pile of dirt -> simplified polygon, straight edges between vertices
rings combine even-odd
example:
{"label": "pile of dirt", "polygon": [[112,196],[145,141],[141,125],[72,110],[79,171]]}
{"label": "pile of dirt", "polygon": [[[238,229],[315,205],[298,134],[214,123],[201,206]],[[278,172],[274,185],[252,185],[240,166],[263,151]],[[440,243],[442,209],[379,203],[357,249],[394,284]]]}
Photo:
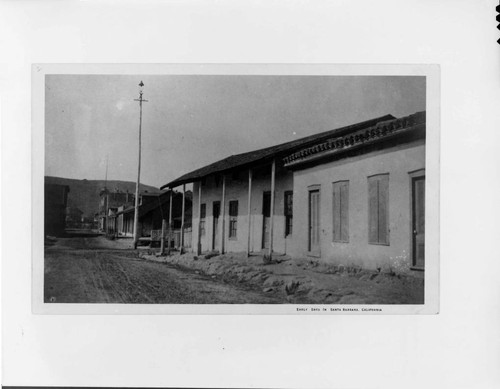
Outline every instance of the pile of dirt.
{"label": "pile of dirt", "polygon": [[289,303],[323,304],[327,303],[346,304],[424,304],[424,280],[409,275],[365,270],[357,266],[337,266],[323,263],[309,259],[297,259],[284,256],[268,261],[262,256],[258,255],[247,257],[245,253],[230,253],[222,255],[215,253],[198,256],[191,253],[181,255],[159,256],[152,254],[141,254],[142,259],[167,263],[171,265],[193,270],[205,275],[215,277],[229,283],[247,284],[261,289],[266,293],[283,293]]}

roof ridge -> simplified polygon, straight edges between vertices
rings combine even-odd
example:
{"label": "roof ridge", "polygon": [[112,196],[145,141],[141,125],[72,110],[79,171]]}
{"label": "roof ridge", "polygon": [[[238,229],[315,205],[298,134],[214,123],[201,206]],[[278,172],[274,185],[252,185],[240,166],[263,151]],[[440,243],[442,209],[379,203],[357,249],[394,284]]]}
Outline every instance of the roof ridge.
{"label": "roof ridge", "polygon": [[[159,188],[162,189],[179,185],[189,182],[192,182],[214,173],[226,171],[236,167],[245,165],[263,159],[269,158],[271,150],[272,154],[281,153],[297,147],[304,147],[309,143],[316,142],[323,138],[328,138],[332,136],[342,136],[342,134],[358,129],[375,125],[380,122],[396,120],[397,118],[390,114],[387,114],[382,116],[370,119],[360,122],[321,132],[278,144],[237,154],[233,154],[187,173],[168,183]],[[227,161],[230,157],[236,157],[242,160],[232,166],[225,166]],[[253,154],[257,154],[254,158],[244,159]]]}

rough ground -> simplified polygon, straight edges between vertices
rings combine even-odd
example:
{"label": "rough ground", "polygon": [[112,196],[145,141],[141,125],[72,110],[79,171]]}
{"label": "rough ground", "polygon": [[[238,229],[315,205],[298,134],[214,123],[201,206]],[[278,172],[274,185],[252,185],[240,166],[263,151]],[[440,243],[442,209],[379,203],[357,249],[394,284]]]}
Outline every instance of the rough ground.
{"label": "rough ground", "polygon": [[271,263],[264,263],[264,256],[257,255],[247,258],[245,253],[219,255],[211,254],[199,256],[188,254],[163,257],[151,253],[147,255],[140,255],[146,259],[167,263],[182,268],[198,270],[202,274],[220,277],[228,282],[249,285],[259,288],[266,293],[278,293],[285,297],[288,303],[312,304],[424,304],[424,279],[401,274],[372,271],[367,271],[355,266],[350,267],[327,265],[308,259],[293,259],[284,256],[275,258]]}
{"label": "rough ground", "polygon": [[355,267],[347,267],[322,264],[309,259],[292,259],[288,257],[276,257],[271,263],[264,263],[264,257],[258,255],[247,258],[245,254],[205,255],[198,257],[192,254],[164,256],[158,257],[154,251],[132,250],[130,240],[108,240],[101,236],[79,236],[46,240],[44,301],[63,303],[104,303],[223,304],[278,304],[282,303],[303,304],[424,304],[424,283],[422,279],[400,274],[368,271]]}
{"label": "rough ground", "polygon": [[45,259],[44,302],[71,303],[128,303],[201,304],[256,303],[269,304],[286,302],[279,293],[268,294],[251,286],[227,284],[220,280],[185,269],[178,269],[166,264],[145,261],[139,258],[137,251],[128,249],[129,241],[109,241],[102,237],[73,237],[46,241]]}

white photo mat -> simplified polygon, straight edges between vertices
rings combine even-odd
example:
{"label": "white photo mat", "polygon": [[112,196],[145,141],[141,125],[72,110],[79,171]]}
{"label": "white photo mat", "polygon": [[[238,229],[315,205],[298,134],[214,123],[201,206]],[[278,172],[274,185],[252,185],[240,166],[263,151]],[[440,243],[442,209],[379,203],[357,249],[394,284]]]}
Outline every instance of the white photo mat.
{"label": "white photo mat", "polygon": [[[2,289],[2,385],[36,386],[343,388],[496,388],[500,386],[498,341],[500,324],[499,262],[498,257],[500,178],[500,130],[500,60],[495,15],[496,0],[454,1],[389,0],[348,2],[341,0],[308,2],[274,1],[75,1],[0,1],[0,69],[0,106],[2,181]],[[33,64],[108,64],[110,73],[118,72],[116,64],[136,64],[139,75],[153,64],[251,63],[332,64],[439,64],[439,223],[439,314],[423,315],[243,315],[113,314],[106,305],[106,314],[34,314],[34,253],[40,242],[32,241],[33,222],[42,208],[33,208],[33,178],[44,171],[32,158],[41,153],[32,126],[37,113],[31,111],[36,77],[32,81]],[[103,65],[87,65],[82,72],[103,69]]]}

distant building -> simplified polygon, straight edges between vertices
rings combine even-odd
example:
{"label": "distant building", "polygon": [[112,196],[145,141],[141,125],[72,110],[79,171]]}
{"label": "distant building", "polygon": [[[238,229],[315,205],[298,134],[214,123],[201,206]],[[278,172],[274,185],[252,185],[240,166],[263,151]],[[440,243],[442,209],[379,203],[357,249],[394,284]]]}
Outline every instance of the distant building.
{"label": "distant building", "polygon": [[[170,191],[159,193],[142,193],[140,199],[138,229],[138,237],[151,238],[153,233],[162,229],[162,223],[164,219],[168,223],[169,219],[170,205]],[[134,225],[135,207],[132,205],[120,205],[110,220],[110,228],[117,236],[132,237]],[[174,230],[180,230],[182,223],[182,205],[183,197],[182,193],[174,192],[172,195],[173,200],[172,205],[172,222]],[[185,197],[184,214],[184,223],[185,227],[190,229],[191,222],[192,208],[191,192],[187,192]]]}
{"label": "distant building", "polygon": [[105,188],[100,191],[100,197],[98,217],[98,227],[101,232],[106,232],[108,228],[107,227],[107,222],[109,215],[109,209],[114,208],[116,209],[121,206],[127,206],[134,205],[135,200],[135,196],[127,191],[127,192],[116,191],[112,192]]}
{"label": "distant building", "polygon": [[67,207],[66,210],[66,218],[65,216],[66,223],[66,227],[69,228],[80,228],[82,224],[83,220],[83,211],[76,207]]}
{"label": "distant building", "polygon": [[384,266],[394,266],[408,271],[424,269],[425,223],[425,111],[398,119],[389,115],[259,150],[231,156],[182,176],[162,187],[171,189],[193,182],[193,248],[199,253],[208,251],[288,254],[295,257],[308,257],[334,264],[355,265],[373,269]]}
{"label": "distant building", "polygon": [[65,185],[49,184],[45,183],[44,190],[44,235],[52,235],[59,236],[63,234],[66,226],[66,213],[68,194],[70,190],[69,186]]}

